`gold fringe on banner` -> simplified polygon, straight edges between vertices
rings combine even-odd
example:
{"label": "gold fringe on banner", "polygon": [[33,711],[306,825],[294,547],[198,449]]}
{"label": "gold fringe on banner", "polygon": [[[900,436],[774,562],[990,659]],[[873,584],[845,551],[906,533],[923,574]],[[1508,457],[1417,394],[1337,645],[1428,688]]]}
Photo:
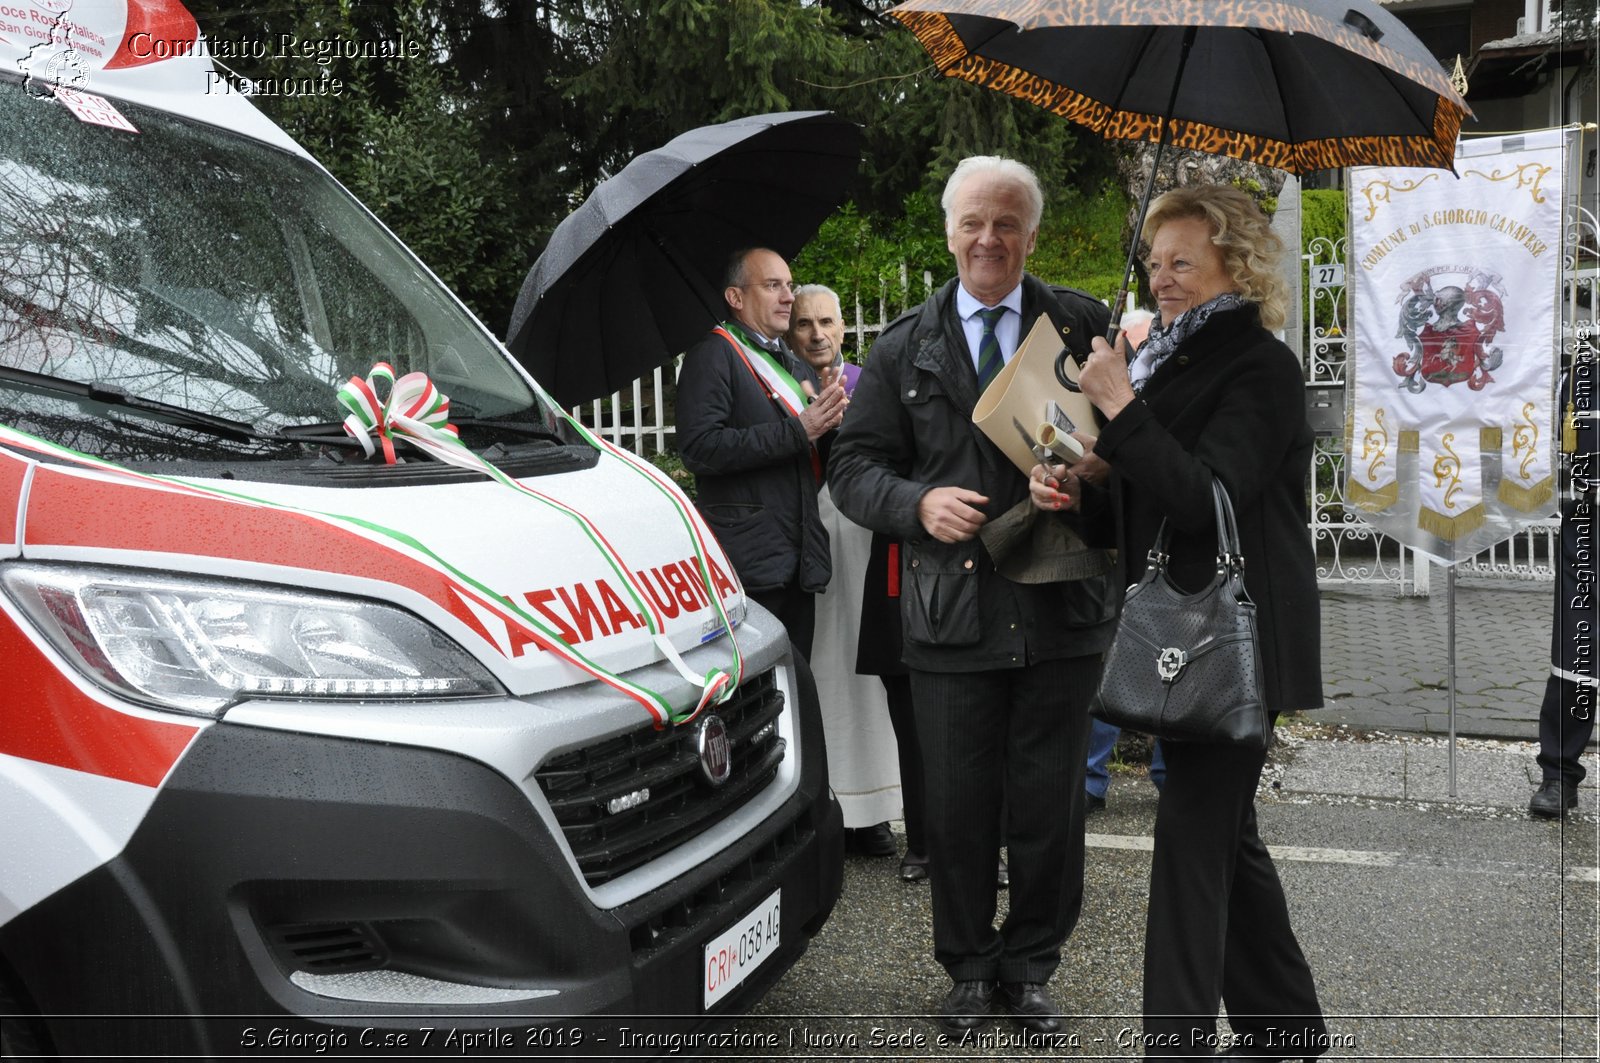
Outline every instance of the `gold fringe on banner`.
{"label": "gold fringe on banner", "polygon": [[1470,534],[1484,525],[1486,521],[1486,513],[1484,504],[1480,503],[1454,517],[1446,516],[1425,506],[1420,507],[1418,521],[1419,528],[1443,540],[1451,542]]}
{"label": "gold fringe on banner", "polygon": [[1375,491],[1367,488],[1359,481],[1351,479],[1346,483],[1346,500],[1351,505],[1370,512],[1380,512],[1390,508],[1397,503],[1399,494],[1399,481],[1392,481],[1382,488]]}
{"label": "gold fringe on banner", "polygon": [[1524,487],[1509,480],[1502,479],[1498,491],[1499,500],[1520,512],[1531,513],[1549,507],[1554,497],[1554,478],[1549,476],[1535,485]]}

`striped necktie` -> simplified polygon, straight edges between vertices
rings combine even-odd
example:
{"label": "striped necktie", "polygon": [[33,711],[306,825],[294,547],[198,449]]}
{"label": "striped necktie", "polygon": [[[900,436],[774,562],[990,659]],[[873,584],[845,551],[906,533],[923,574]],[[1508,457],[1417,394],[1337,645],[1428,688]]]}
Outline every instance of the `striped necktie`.
{"label": "striped necktie", "polygon": [[977,310],[977,314],[982,320],[983,328],[978,350],[977,371],[980,394],[1001,370],[1004,364],[1001,354],[999,342],[995,329],[1006,308],[1002,306]]}

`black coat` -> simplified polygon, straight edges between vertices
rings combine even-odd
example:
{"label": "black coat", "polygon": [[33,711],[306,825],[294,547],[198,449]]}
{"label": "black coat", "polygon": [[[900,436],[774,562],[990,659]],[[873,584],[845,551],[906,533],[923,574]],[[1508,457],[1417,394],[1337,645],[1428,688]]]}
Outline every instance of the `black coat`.
{"label": "black coat", "polygon": [[1307,478],[1314,439],[1306,418],[1303,376],[1294,354],[1261,326],[1255,307],[1218,312],[1151,375],[1140,396],[1103,427],[1094,449],[1115,471],[1123,509],[1123,553],[1130,583],[1141,575],[1163,516],[1170,518],[1171,578],[1186,591],[1203,590],[1215,573],[1216,536],[1210,481],[1214,474],[1229,492],[1235,508],[1245,562],[1245,586],[1257,606],[1267,708],[1277,711],[1317,708],[1323,704],[1320,664],[1320,602],[1308,526]]}
{"label": "black coat", "polygon": [[[1109,644],[1119,592],[1113,577],[1047,584],[1017,584],[999,575],[979,540],[949,545],[930,538],[916,513],[923,494],[938,486],[961,486],[988,496],[987,517],[995,519],[1028,496],[1027,478],[970,420],[979,396],[976,374],[954,305],[954,279],[921,306],[891,324],[873,346],[831,454],[828,482],[838,509],[858,524],[901,539],[901,599],[905,664],[914,669],[933,672],[961,672],[1018,667],[1039,661],[1099,653]],[[1025,336],[1041,313],[1049,314],[1068,346],[1085,351],[1092,336],[1104,332],[1110,311],[1084,292],[1051,286],[1024,275],[1021,335]]]}
{"label": "black coat", "polygon": [[861,617],[858,635],[856,670],[859,674],[885,676],[903,676],[908,673],[903,661],[900,611],[900,586],[901,572],[899,560],[904,548],[897,538],[876,532],[872,536],[870,555],[863,577]]}
{"label": "black coat", "polygon": [[[687,469],[696,475],[697,506],[723,546],[747,591],[762,591],[795,585],[813,594],[825,590],[831,574],[830,543],[816,504],[820,485],[814,473],[811,444],[799,420],[771,400],[725,340],[713,332],[686,352],[677,387],[676,420],[679,452]],[[794,380],[821,387],[813,370],[784,347],[781,357]]]}

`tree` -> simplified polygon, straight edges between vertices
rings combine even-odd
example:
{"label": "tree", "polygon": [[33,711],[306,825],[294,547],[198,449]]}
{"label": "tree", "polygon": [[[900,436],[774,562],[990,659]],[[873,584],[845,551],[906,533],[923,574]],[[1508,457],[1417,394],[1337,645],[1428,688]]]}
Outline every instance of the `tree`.
{"label": "tree", "polygon": [[[1208,184],[1233,185],[1251,194],[1269,217],[1276,212],[1276,198],[1287,178],[1284,172],[1225,156],[1209,154],[1169,146],[1162,152],[1160,169],[1154,176],[1155,186],[1151,198],[1174,188]],[[1150,143],[1124,144],[1117,166],[1120,179],[1130,201],[1122,228],[1123,248],[1128,247],[1139,219],[1139,208],[1155,164],[1156,145]],[[1135,279],[1139,305],[1148,305],[1153,301],[1141,255],[1135,257]],[[1142,233],[1141,244],[1148,244],[1149,235]]]}
{"label": "tree", "polygon": [[[397,231],[493,328],[504,328],[522,278],[556,225],[603,179],[637,156],[692,128],[747,114],[796,109],[831,109],[862,124],[865,147],[852,224],[864,224],[878,241],[932,242],[942,252],[942,233],[921,236],[927,213],[956,159],[971,153],[1004,153],[1034,165],[1048,190],[1076,211],[1111,175],[1113,154],[1098,138],[1020,100],[938,76],[914,36],[884,14],[891,0],[652,0],[487,0],[463,5],[361,0],[286,0],[270,6],[234,6],[219,0],[196,0],[190,5],[212,42],[263,42],[264,54],[242,53],[225,64],[241,77],[313,77],[325,74],[344,83],[338,96],[260,97],[255,101]],[[350,45],[413,41],[417,50],[404,60],[348,56]],[[318,54],[319,42],[345,46]]]}

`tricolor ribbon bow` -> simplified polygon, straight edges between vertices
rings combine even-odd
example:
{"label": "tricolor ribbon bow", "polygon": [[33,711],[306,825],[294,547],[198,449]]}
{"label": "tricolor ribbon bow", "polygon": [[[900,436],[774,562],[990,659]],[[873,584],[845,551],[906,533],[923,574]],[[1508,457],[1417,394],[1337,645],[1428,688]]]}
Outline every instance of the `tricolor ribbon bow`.
{"label": "tricolor ribbon bow", "polygon": [[[519,482],[462,444],[456,427],[448,423],[449,401],[423,372],[412,372],[396,380],[391,364],[376,363],[365,379],[354,377],[338,389],[337,399],[350,413],[343,423],[345,430],[359,441],[369,459],[381,445],[387,464],[396,464],[394,440],[397,435],[433,458],[458,467],[477,470],[506,487],[547,506],[576,523],[603,556],[637,607],[658,649],[682,677],[700,691],[693,710],[678,713],[663,695],[613,673],[592,661],[550,629],[518,608],[510,598],[500,599],[535,635],[535,641],[548,651],[639,702],[652,715],[657,727],[690,722],[709,706],[730,700],[741,680],[744,666],[730,621],[705,569],[707,535],[681,496],[672,491],[668,478],[651,464],[597,438],[569,417],[571,428],[605,454],[609,454],[652,481],[678,511],[693,538],[707,593],[728,633],[733,653],[733,671],[713,667],[702,675],[691,670],[665,632],[666,617],[658,613],[638,577],[590,518],[561,499]],[[377,388],[379,381],[389,386],[388,401],[379,400]]]}
{"label": "tricolor ribbon bow", "polygon": [[[381,445],[386,464],[396,464],[394,440],[397,435],[414,441],[424,450],[437,455],[436,447],[460,447],[458,431],[449,421],[449,401],[424,372],[412,372],[396,380],[393,368],[386,361],[375,364],[365,379],[353,377],[337,391],[337,399],[350,413],[343,423],[345,430],[360,442],[367,457],[371,458]],[[378,385],[381,381],[388,386],[389,394],[387,401],[379,398]]]}

